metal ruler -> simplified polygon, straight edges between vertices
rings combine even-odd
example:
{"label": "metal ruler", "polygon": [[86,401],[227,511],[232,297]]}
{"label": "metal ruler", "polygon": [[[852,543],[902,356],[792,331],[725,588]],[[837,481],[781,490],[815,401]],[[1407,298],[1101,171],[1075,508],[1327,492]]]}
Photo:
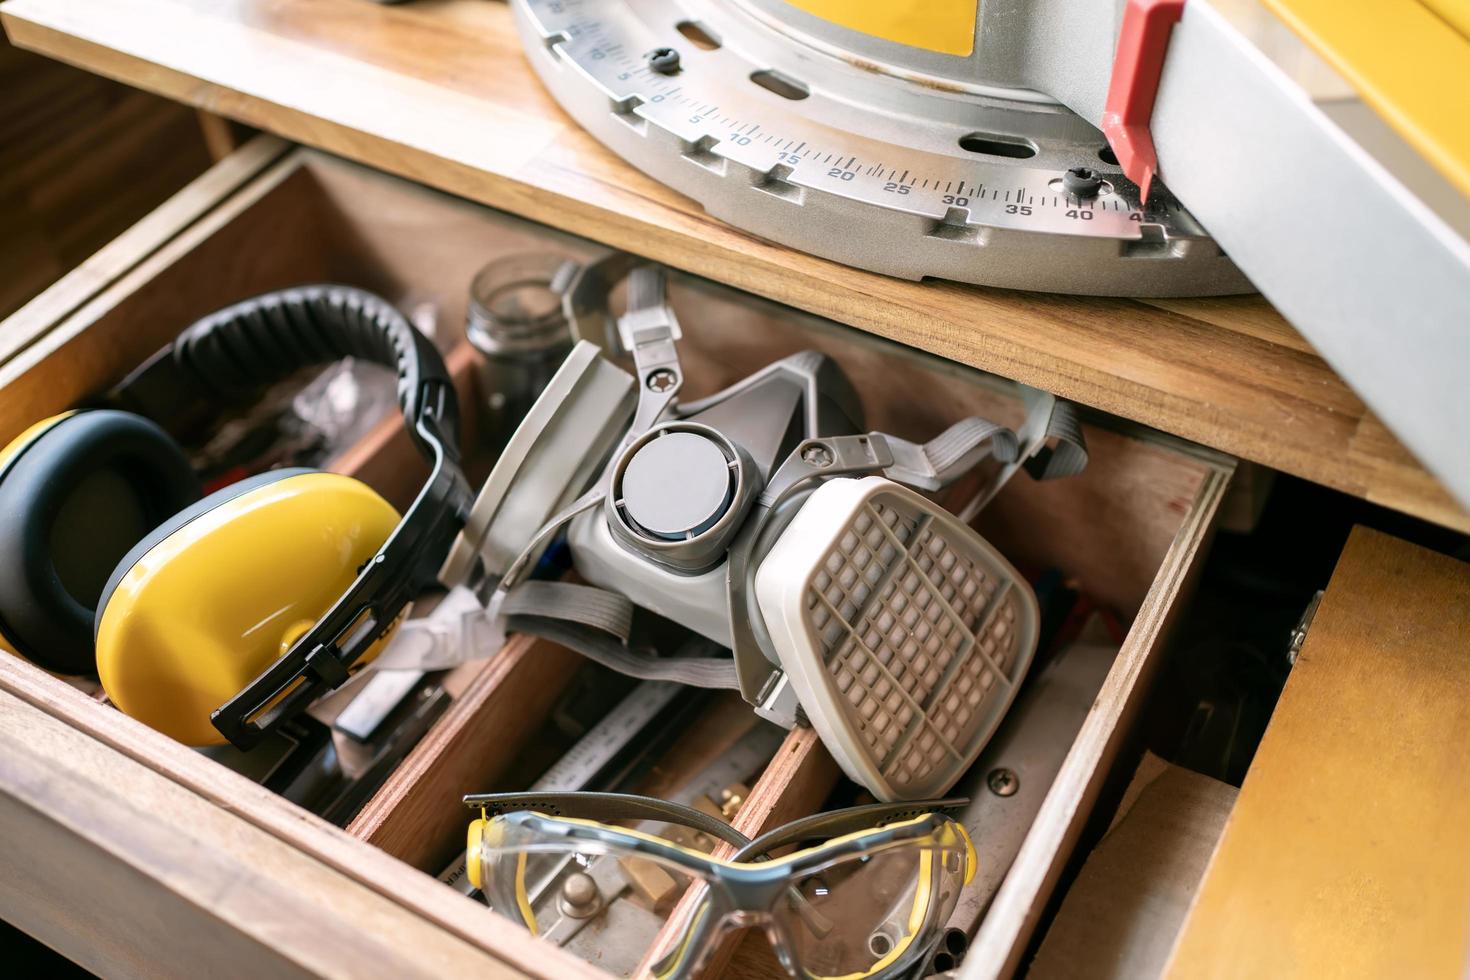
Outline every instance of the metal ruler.
{"label": "metal ruler", "polygon": [[532,792],[579,790],[592,787],[621,761],[625,762],[631,743],[682,693],[689,694],[691,690],[672,681],[646,681],[641,683],[580,739],[530,787]]}

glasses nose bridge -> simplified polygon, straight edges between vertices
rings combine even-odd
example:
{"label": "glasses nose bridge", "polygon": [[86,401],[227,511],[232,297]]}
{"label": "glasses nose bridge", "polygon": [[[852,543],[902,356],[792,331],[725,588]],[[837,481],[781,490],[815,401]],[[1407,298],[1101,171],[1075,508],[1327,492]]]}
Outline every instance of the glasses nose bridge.
{"label": "glasses nose bridge", "polygon": [[757,924],[770,920],[772,907],[794,886],[795,876],[790,869],[782,869],[778,874],[773,867],[770,873],[727,877],[724,882],[731,904],[738,914],[759,917],[752,924]]}
{"label": "glasses nose bridge", "polygon": [[[707,958],[725,941],[749,929],[760,928],[770,938],[778,959],[785,962],[790,956],[783,952],[776,940],[780,925],[769,910],[737,908],[725,912],[716,920],[710,921],[707,927],[698,930],[702,934],[695,944],[698,948],[693,950],[681,969],[691,969],[695,975],[707,965]],[[793,963],[786,968],[792,977],[801,977]],[[683,977],[693,974],[673,973],[672,977]]]}
{"label": "glasses nose bridge", "polygon": [[728,927],[732,929],[768,928],[773,919],[771,913],[765,910],[745,909],[740,909],[728,914],[725,921]]}
{"label": "glasses nose bridge", "polygon": [[795,943],[787,928],[775,916],[767,914],[764,926],[764,931],[773,955],[789,976],[798,980],[803,980],[806,976],[798,963]]}

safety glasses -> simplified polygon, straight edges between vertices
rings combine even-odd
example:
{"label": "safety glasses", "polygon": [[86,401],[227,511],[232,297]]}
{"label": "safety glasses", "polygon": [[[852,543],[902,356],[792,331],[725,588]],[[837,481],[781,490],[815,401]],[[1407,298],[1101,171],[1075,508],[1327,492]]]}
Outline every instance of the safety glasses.
{"label": "safety glasses", "polygon": [[[680,939],[653,971],[661,979],[694,975],[729,931],[757,926],[766,933],[782,966],[794,977],[846,980],[898,978],[934,952],[962,889],[976,872],[975,850],[961,825],[939,811],[963,806],[963,799],[874,805],[829,812],[786,824],[751,841],[721,821],[691,808],[642,797],[599,793],[467,795],[466,804],[483,812],[469,827],[467,847],[468,876],[495,909],[538,935],[553,939],[579,917],[585,922],[614,901],[630,901],[664,919],[681,908]],[[729,859],[716,858],[689,845],[695,833],[734,847]],[[667,828],[658,835],[611,825],[609,821],[662,823]],[[690,885],[704,884],[698,903],[678,903]],[[768,855],[797,845],[806,845],[774,859]]]}

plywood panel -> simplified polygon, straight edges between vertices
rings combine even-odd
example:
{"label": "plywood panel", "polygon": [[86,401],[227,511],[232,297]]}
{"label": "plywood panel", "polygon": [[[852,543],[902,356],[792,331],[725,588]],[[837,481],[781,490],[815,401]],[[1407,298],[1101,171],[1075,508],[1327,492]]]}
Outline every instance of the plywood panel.
{"label": "plywood panel", "polygon": [[1168,975],[1174,977],[1463,977],[1470,968],[1470,773],[1465,750],[1470,741],[1470,565],[1360,527],[1352,533],[1310,629],[1174,952]]}

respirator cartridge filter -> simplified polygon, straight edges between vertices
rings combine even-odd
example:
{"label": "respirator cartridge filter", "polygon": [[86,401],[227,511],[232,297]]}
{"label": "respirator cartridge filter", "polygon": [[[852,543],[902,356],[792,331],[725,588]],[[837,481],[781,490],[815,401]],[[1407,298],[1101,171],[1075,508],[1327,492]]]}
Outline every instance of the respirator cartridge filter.
{"label": "respirator cartridge filter", "polygon": [[844,770],[882,799],[917,799],[948,788],[988,740],[1009,704],[1035,647],[1038,617],[1035,596],[1013,568],[980,536],[918,494],[880,477],[831,480],[817,489],[762,562],[755,576],[756,596],[769,633],[804,712]]}

